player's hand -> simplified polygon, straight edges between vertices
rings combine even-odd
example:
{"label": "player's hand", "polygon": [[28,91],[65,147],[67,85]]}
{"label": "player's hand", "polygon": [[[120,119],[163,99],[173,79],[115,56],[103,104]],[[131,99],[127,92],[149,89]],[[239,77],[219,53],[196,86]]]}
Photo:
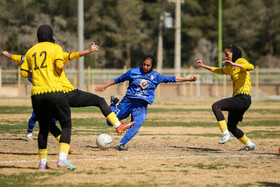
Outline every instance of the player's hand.
{"label": "player's hand", "polygon": [[6,57],[10,54],[6,51],[2,51],[2,55]]}
{"label": "player's hand", "polygon": [[201,67],[204,65],[202,60],[198,60],[197,62],[196,60],[197,65]]}
{"label": "player's hand", "polygon": [[99,46],[97,45],[93,42],[89,49],[90,52],[93,52],[99,50]]}
{"label": "player's hand", "polygon": [[197,80],[197,76],[193,76],[188,80],[192,82]]}
{"label": "player's hand", "polygon": [[101,92],[102,92],[106,90],[106,87],[104,86],[99,86],[95,88],[94,91]]}
{"label": "player's hand", "polygon": [[3,50],[2,55],[9,59],[12,59],[12,54],[8,53],[10,52],[4,51]]}
{"label": "player's hand", "polygon": [[226,64],[230,66],[234,66],[234,63],[233,62],[229,60],[225,60],[224,62],[223,60],[223,64]]}

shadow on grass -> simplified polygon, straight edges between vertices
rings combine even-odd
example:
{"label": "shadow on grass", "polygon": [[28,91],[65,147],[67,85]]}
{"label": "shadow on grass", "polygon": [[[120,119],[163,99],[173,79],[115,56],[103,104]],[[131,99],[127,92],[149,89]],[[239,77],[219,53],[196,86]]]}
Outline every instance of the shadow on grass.
{"label": "shadow on grass", "polygon": [[[0,152],[0,155],[10,155],[8,154],[13,155],[22,155],[29,156],[38,155],[38,153],[21,153],[23,152],[19,153],[5,152]],[[58,155],[56,154],[47,154],[50,155]]]}
{"label": "shadow on grass", "polygon": [[222,153],[223,151],[219,149],[204,148],[194,147],[185,147],[171,146],[172,148],[181,149],[188,151],[189,150],[197,152],[215,152]]}
{"label": "shadow on grass", "polygon": [[257,182],[263,186],[270,187],[280,187],[280,183],[268,182]]}
{"label": "shadow on grass", "polygon": [[11,169],[34,169],[38,170],[38,167],[26,167],[12,166],[0,166],[0,169],[5,169],[3,168],[8,169],[8,168]]}
{"label": "shadow on grass", "polygon": [[[23,141],[29,141],[25,138],[1,138],[0,140],[10,140]],[[36,140],[38,139],[34,139],[32,140]]]}

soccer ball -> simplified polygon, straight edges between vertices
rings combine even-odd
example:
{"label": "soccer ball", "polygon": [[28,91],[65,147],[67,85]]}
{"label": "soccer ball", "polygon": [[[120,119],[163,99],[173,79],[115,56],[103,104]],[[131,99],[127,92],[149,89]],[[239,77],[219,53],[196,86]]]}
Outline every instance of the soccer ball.
{"label": "soccer ball", "polygon": [[100,149],[105,150],[109,148],[112,144],[112,137],[111,139],[110,135],[104,133],[102,134],[101,134],[97,137],[96,142],[97,145]]}

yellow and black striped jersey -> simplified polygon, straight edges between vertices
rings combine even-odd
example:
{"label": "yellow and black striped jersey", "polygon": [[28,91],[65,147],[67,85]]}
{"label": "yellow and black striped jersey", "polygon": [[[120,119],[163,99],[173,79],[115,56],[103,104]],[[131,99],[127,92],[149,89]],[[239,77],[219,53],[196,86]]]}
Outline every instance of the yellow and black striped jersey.
{"label": "yellow and black striped jersey", "polygon": [[24,62],[22,63],[21,68],[22,75],[24,76],[24,72],[31,72],[33,80],[32,83],[32,90],[31,94],[34,95],[39,95],[39,94],[55,92],[63,91],[62,83],[60,77],[56,71],[56,67],[60,67],[64,66],[63,53],[62,49],[59,45],[49,42],[40,42],[28,50],[25,56]]}
{"label": "yellow and black striped jersey", "polygon": [[[66,75],[65,72],[62,72],[61,77],[60,77],[62,82],[63,88],[64,93],[67,93],[71,91],[75,90],[74,86],[71,84]],[[64,63],[65,65],[71,60],[77,59],[80,58],[79,53],[80,52],[68,53],[64,52],[63,55],[64,59]]]}
{"label": "yellow and black striped jersey", "polygon": [[[74,90],[75,89],[73,85],[71,84],[66,75],[64,71],[63,71],[60,77],[62,83],[63,89],[64,92],[66,93]],[[70,60],[74,60],[80,58],[79,52],[68,53],[64,52],[63,51],[63,55],[64,65],[66,65]],[[12,60],[16,62],[23,62],[24,60],[24,55],[12,55]]]}
{"label": "yellow and black striped jersey", "polygon": [[251,84],[251,80],[249,71],[250,71],[254,69],[254,66],[247,61],[247,60],[243,58],[239,58],[235,63],[242,64],[242,67],[237,67],[233,66],[233,67],[230,66],[226,66],[222,68],[212,67],[211,70],[212,72],[223,75],[223,74],[230,75],[232,80],[233,86],[233,96],[237,95],[238,94],[244,94],[251,95],[251,91],[252,87]]}

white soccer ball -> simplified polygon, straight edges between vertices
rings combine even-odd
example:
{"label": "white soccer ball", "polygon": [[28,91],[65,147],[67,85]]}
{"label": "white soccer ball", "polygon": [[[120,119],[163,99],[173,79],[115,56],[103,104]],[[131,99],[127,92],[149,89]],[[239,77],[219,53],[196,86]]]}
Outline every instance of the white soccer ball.
{"label": "white soccer ball", "polygon": [[105,150],[109,148],[110,146],[111,148],[112,142],[112,137],[111,139],[110,135],[104,133],[102,134],[101,134],[97,137],[96,142],[97,145],[100,149]]}

